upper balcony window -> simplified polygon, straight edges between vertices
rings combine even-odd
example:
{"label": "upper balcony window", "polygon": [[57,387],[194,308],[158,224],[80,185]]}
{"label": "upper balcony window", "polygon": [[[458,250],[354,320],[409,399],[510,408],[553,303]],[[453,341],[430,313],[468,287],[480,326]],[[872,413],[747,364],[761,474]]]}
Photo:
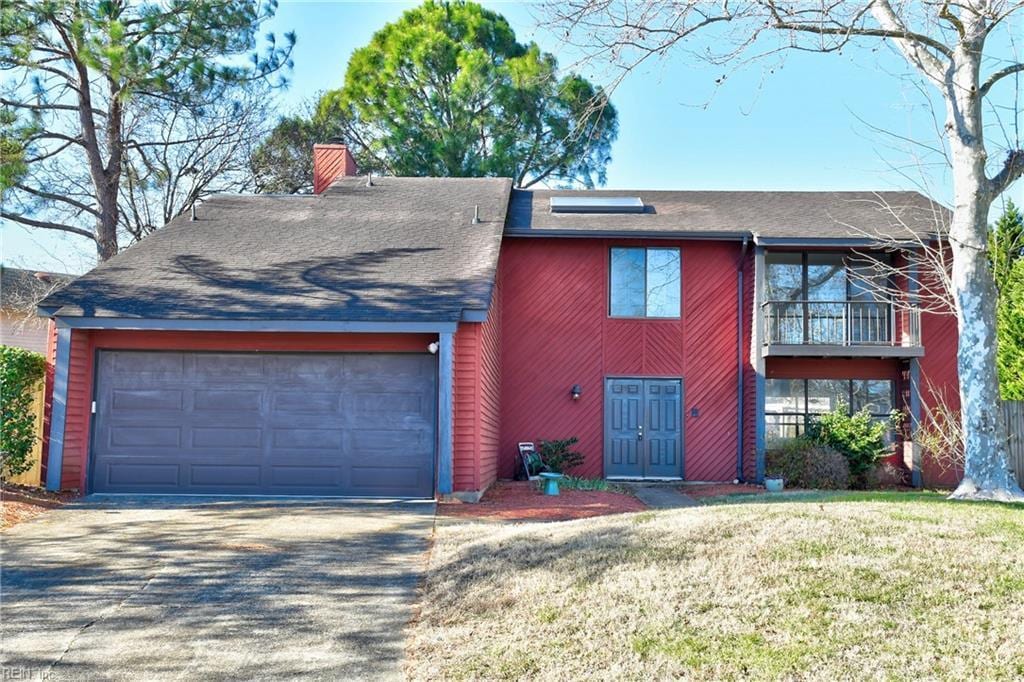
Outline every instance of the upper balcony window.
{"label": "upper balcony window", "polygon": [[680,318],[681,304],[680,252],[678,248],[617,248],[611,248],[610,267],[610,314],[614,317],[657,318]]}
{"label": "upper balcony window", "polygon": [[894,343],[895,327],[895,309],[887,298],[888,284],[867,259],[844,254],[824,253],[773,253],[766,254],[765,299],[762,304],[765,313],[767,342],[771,344],[796,345],[801,344],[830,345],[888,345]]}

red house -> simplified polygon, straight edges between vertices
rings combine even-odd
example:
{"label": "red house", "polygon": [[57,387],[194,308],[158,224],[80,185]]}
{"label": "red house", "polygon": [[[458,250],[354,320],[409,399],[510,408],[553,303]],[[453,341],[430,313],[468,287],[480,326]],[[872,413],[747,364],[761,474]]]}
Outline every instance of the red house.
{"label": "red house", "polygon": [[[216,196],[43,301],[39,309],[51,319],[54,375],[46,476],[47,486],[105,493],[457,496],[474,501],[497,478],[513,475],[518,441],[577,436],[586,458],[580,476],[698,481],[760,480],[769,443],[801,432],[810,416],[842,404],[879,415],[900,409],[913,422],[938,390],[956,400],[956,320],[915,311],[913,286],[895,304],[864,283],[863,253],[879,248],[866,233],[901,238],[933,234],[943,209],[916,192],[727,192],[518,190],[507,179],[359,178],[343,145],[318,145],[315,196]],[[935,478],[914,448],[894,432],[894,462],[907,468],[916,482]]]}

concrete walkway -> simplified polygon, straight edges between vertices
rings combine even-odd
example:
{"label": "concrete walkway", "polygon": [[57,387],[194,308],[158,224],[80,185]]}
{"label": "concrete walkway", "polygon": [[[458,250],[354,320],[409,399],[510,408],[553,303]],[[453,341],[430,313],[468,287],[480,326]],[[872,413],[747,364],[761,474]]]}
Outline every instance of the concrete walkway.
{"label": "concrete walkway", "polygon": [[310,500],[217,500],[189,498],[121,498],[114,500],[90,500],[55,510],[3,532],[0,583],[2,609],[0,671],[3,679],[93,680],[354,679],[402,679],[405,627],[411,618],[433,524],[433,502],[361,502]]}
{"label": "concrete walkway", "polygon": [[632,493],[642,502],[652,509],[674,509],[701,506],[698,502],[690,496],[683,493],[675,486],[649,485],[638,484],[630,486]]}

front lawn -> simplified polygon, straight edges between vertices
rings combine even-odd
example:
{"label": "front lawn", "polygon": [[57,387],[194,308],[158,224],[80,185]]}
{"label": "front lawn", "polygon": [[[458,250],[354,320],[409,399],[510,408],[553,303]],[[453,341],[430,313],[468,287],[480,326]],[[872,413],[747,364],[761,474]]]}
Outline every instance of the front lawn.
{"label": "front lawn", "polygon": [[415,678],[646,679],[676,677],[703,679],[852,678],[1019,678],[1024,676],[1024,508],[949,502],[934,494],[878,493],[809,494],[766,504],[741,503],[659,512],[651,511],[561,523],[496,526],[469,523],[439,526],[430,564],[422,611],[413,628],[409,674]]}

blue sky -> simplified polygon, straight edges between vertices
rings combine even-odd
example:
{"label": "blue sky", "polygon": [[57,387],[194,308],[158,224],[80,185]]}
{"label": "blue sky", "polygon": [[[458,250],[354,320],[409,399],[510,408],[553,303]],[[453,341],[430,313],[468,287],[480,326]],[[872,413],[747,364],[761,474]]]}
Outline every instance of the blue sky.
{"label": "blue sky", "polygon": [[[872,128],[932,142],[936,140],[930,111],[918,89],[892,74],[906,71],[901,59],[885,51],[852,50],[837,55],[790,54],[782,67],[767,75],[757,65],[729,75],[724,85],[716,89],[714,81],[725,72],[693,61],[681,52],[632,74],[611,97],[619,112],[620,135],[613,148],[607,187],[626,189],[772,189],[791,190],[916,189],[924,174],[931,194],[948,203],[949,176],[939,168],[923,172],[904,145]],[[322,90],[340,87],[351,51],[367,43],[375,31],[416,3],[402,2],[312,2],[283,0],[268,29],[280,33],[293,29],[298,36],[290,88],[280,94],[280,113],[287,113]],[[26,267],[83,271],[92,266],[92,245],[80,239],[28,231],[12,226],[4,230],[3,262]],[[555,52],[564,68],[576,59],[555,35],[538,26],[535,7],[515,2],[483,2],[507,17],[521,41],[534,40],[546,51]],[[584,74],[600,82],[608,80],[607,70],[596,66],[583,69]],[[1022,182],[1011,190],[1016,199],[1022,195]]]}

